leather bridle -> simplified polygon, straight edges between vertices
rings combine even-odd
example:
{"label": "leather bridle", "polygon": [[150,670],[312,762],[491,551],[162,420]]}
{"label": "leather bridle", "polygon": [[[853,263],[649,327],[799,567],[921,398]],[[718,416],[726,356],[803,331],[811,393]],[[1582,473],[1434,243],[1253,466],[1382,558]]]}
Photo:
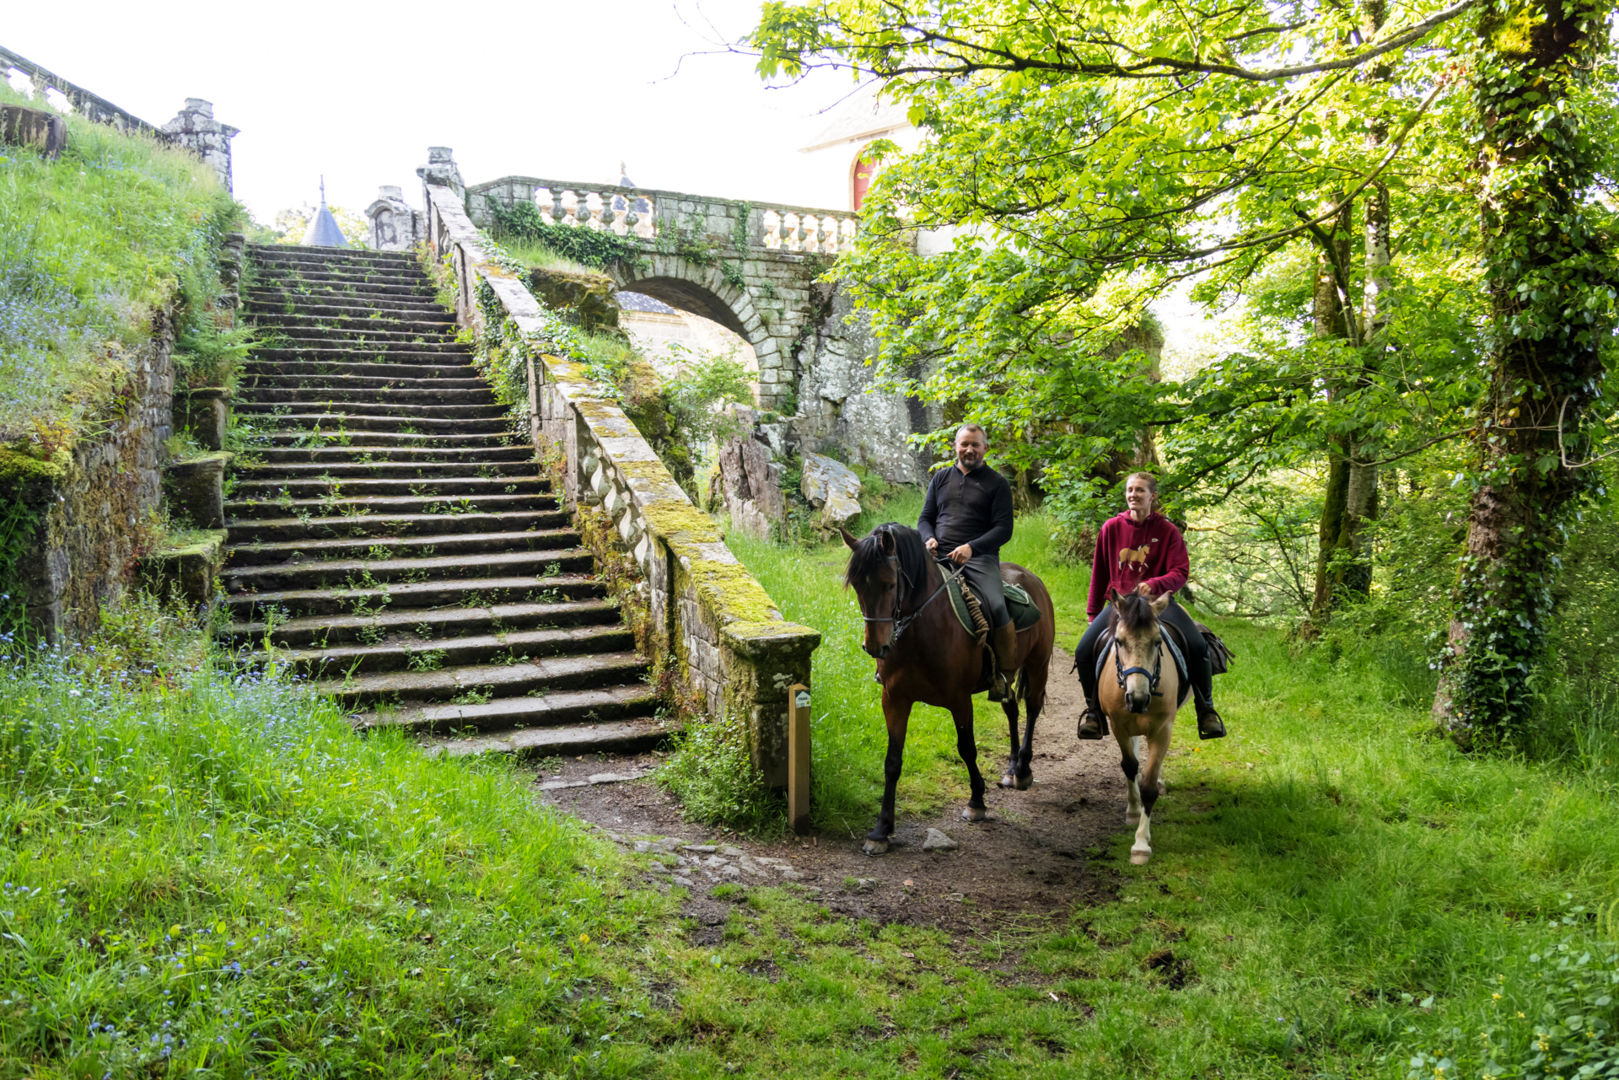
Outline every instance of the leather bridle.
{"label": "leather bridle", "polygon": [[1124,691],[1127,677],[1138,673],[1148,677],[1150,696],[1163,696],[1159,688],[1164,647],[1162,628],[1154,646],[1153,666],[1150,671],[1142,666],[1123,667],[1122,656],[1117,627],[1115,627],[1112,648],[1115,670],[1119,688]]}
{"label": "leather bridle", "polygon": [[903,616],[899,613],[909,592],[914,592],[916,587],[903,572],[898,555],[886,556],[896,573],[896,597],[892,615],[887,617],[862,616],[867,623],[891,622],[895,625],[887,648],[892,649],[898,642],[906,629],[937,596],[944,591],[950,581],[948,570],[939,588],[911,612]]}

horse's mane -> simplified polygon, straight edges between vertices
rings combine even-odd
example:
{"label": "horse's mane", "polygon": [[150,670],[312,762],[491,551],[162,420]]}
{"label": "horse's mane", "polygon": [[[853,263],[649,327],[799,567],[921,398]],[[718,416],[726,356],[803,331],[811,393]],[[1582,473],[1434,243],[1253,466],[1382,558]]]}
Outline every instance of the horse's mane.
{"label": "horse's mane", "polygon": [[1135,593],[1130,593],[1118,597],[1114,604],[1116,627],[1131,632],[1146,630],[1157,620],[1149,601],[1144,597]]}
{"label": "horse's mane", "polygon": [[853,586],[863,581],[880,568],[887,558],[881,542],[881,534],[887,533],[892,537],[901,572],[911,588],[919,588],[925,579],[926,551],[919,533],[908,526],[894,521],[876,526],[869,535],[854,543],[845,579],[846,585]]}

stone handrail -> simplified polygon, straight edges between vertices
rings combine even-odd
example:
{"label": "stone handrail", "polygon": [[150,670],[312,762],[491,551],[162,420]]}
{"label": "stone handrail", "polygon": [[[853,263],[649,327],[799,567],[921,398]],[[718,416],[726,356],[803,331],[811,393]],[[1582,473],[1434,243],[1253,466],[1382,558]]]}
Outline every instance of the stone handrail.
{"label": "stone handrail", "polygon": [[109,124],[124,132],[139,131],[160,139],[166,138],[158,127],[145,121],[15,53],[0,46],[0,76],[8,76],[11,70],[19,71],[30,77],[36,98],[45,101],[50,90],[62,95],[71,110],[95,122]]}
{"label": "stone handrail", "polygon": [[[457,283],[457,321],[482,335],[487,319],[505,319],[527,343],[528,396],[537,448],[543,438],[564,456],[564,494],[569,508],[604,515],[643,574],[650,625],[656,644],[674,655],[713,715],[740,715],[748,730],[752,759],[770,784],[786,784],[788,688],[797,681],[809,686],[811,654],[821,636],[814,629],[784,621],[765,591],[728,549],[713,521],[693,505],[617,403],[605,397],[580,362],[554,353],[544,343],[550,325],[536,299],[518,277],[492,262],[456,191],[427,177],[427,241],[432,255],[452,268]],[[486,312],[478,299],[482,285],[493,294],[496,304]]]}
{"label": "stone handrail", "polygon": [[[467,207],[474,219],[484,220],[490,201],[512,206],[525,202],[536,205],[545,223],[586,227],[649,240],[667,229],[701,232],[729,244],[744,236],[747,248],[795,253],[835,255],[848,249],[858,228],[858,217],[853,212],[723,199],[673,191],[509,175],[490,182],[466,187]],[[746,224],[737,229],[743,207],[748,213]]]}

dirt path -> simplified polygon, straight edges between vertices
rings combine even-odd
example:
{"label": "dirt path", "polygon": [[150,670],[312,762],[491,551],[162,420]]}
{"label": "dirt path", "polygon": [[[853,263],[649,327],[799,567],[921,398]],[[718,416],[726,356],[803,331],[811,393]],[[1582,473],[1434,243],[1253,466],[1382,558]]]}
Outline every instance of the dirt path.
{"label": "dirt path", "polygon": [[[1004,729],[979,727],[980,761],[989,784],[989,822],[969,826],[957,816],[967,797],[964,770],[960,797],[931,819],[900,819],[890,853],[873,859],[862,854],[860,837],[828,836],[763,843],[720,834],[682,819],[679,806],[649,779],[589,784],[582,782],[609,769],[618,774],[648,772],[656,758],[569,760],[535,779],[547,801],[598,826],[625,844],[665,853],[664,882],[690,886],[688,912],[702,924],[717,926],[728,906],[709,897],[712,886],[728,879],[744,884],[793,880],[811,889],[830,910],[855,918],[935,926],[957,935],[1007,929],[1009,919],[1035,927],[1054,917],[1065,919],[1075,906],[1101,902],[1112,896],[1118,868],[1094,846],[1123,831],[1124,790],[1114,741],[1079,742],[1072,727],[1079,712],[1077,680],[1057,675],[1035,738],[1034,785],[1023,793],[995,788],[1005,753]],[[953,851],[923,851],[929,828],[940,829],[959,844]]]}

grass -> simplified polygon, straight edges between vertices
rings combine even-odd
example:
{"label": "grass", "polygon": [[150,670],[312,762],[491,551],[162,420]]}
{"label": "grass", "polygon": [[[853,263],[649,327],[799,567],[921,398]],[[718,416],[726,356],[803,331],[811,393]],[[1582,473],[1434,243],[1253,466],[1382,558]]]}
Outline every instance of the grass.
{"label": "grass", "polygon": [[602,272],[559,254],[543,244],[507,235],[499,241],[502,247],[517,260],[533,268],[557,270],[594,277],[603,277]]}
{"label": "grass", "polygon": [[[63,431],[89,422],[122,387],[134,358],[130,348],[149,336],[152,313],[176,295],[176,274],[204,260],[220,223],[235,213],[213,170],[186,152],[161,146],[146,136],[126,136],[77,116],[68,118],[69,144],[57,161],[47,161],[28,149],[0,147],[0,354],[0,443],[26,436],[64,439]],[[7,86],[0,86],[0,101],[36,104]]]}
{"label": "grass", "polygon": [[[842,918],[798,886],[717,890],[712,934],[633,876],[637,861],[535,804],[522,776],[501,764],[427,760],[399,739],[355,737],[334,708],[274,678],[234,676],[188,657],[138,665],[125,686],[79,669],[158,635],[128,626],[96,652],[0,667],[0,921],[0,1076],[247,1075],[962,1077],[1419,1077],[1572,1075],[1579,1061],[1617,1054],[1611,903],[1619,896],[1619,819],[1602,753],[1549,766],[1464,756],[1434,738],[1400,668],[1375,652],[1300,652],[1266,629],[1223,625],[1238,663],[1217,685],[1231,738],[1176,746],[1154,833],[1154,862],[1131,868],[1124,827],[1088,854],[1117,897],[1039,920],[984,917],[976,934]],[[876,701],[836,546],[797,552],[737,543],[741,555],[791,617],[822,628],[814,691],[819,843],[849,845],[874,817],[880,753]],[[944,714],[922,708],[912,729],[900,813],[965,796]],[[1040,562],[1043,522],[1024,518],[1009,556],[1036,566],[1053,586],[1070,646],[1083,611],[1083,574]],[[999,712],[980,731],[984,752],[1002,753]],[[1610,712],[1592,730],[1619,728]]]}

